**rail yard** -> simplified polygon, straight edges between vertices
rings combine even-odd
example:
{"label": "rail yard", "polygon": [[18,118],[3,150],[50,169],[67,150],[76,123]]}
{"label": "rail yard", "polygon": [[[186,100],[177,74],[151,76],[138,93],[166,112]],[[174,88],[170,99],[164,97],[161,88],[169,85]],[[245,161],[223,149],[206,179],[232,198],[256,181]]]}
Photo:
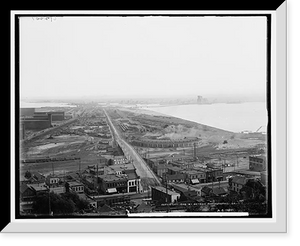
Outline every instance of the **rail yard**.
{"label": "rail yard", "polygon": [[[153,202],[157,203],[161,199],[154,197],[165,191],[166,200],[169,195],[173,194],[178,198],[170,197],[170,202],[179,201],[185,201],[184,197],[195,202],[207,200],[200,191],[206,187],[213,186],[214,182],[221,182],[226,194],[230,193],[231,188],[227,184],[229,178],[235,175],[250,177],[257,177],[261,174],[256,169],[249,166],[249,156],[264,155],[266,150],[266,135],[259,135],[254,138],[242,133],[234,133],[189,121],[134,108],[107,105],[103,106],[93,103],[79,105],[73,108],[47,109],[42,112],[31,111],[31,115],[21,117],[22,132],[20,142],[20,182],[24,182],[30,189],[34,189],[37,178],[32,181],[33,174],[43,177],[56,177],[61,181],[54,188],[53,184],[48,186],[58,192],[60,183],[63,191],[68,176],[73,176],[68,186],[77,183],[82,185],[83,194],[96,204],[95,209],[99,209],[104,204],[114,207],[114,202],[125,202],[120,194],[127,193],[126,199],[128,203],[131,195],[140,193],[141,197],[136,195],[136,202],[153,210]],[[201,184],[195,191],[199,188],[198,197],[187,196],[184,192],[172,184],[185,184],[191,186]],[[143,197],[152,196],[152,203],[140,201]],[[49,119],[52,126],[40,129],[39,121],[43,127]],[[70,113],[68,117],[59,118],[61,111]],[[180,196],[175,194],[185,194]]]}

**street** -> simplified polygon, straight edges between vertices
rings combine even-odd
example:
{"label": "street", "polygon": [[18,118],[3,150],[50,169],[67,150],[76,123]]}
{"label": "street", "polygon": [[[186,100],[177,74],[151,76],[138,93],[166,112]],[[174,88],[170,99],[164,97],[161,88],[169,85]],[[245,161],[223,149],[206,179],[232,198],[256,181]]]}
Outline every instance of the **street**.
{"label": "street", "polygon": [[127,143],[120,135],[113,124],[109,116],[106,111],[105,109],[104,112],[107,118],[109,126],[110,126],[114,140],[117,142],[123,151],[127,159],[132,160],[132,162],[136,169],[137,173],[141,178],[143,180],[147,182],[142,182],[143,186],[144,191],[145,190],[149,189],[149,185],[160,185],[160,181],[150,168],[148,166],[143,159],[130,144]]}

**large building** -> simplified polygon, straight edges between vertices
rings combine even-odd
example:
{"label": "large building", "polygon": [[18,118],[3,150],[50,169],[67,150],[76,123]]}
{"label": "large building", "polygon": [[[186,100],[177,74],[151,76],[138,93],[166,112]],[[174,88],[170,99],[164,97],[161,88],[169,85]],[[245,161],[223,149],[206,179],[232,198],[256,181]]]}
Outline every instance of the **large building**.
{"label": "large building", "polygon": [[266,169],[266,157],[264,155],[261,155],[257,156],[249,156],[249,170],[253,171],[262,172],[260,171],[265,171]]}
{"label": "large building", "polygon": [[33,117],[36,118],[47,117],[47,115],[51,114],[52,116],[52,121],[63,121],[65,118],[65,112],[63,111],[41,111],[37,112],[34,112],[34,113]]}
{"label": "large building", "polygon": [[35,108],[20,108],[20,116],[23,117],[31,117],[33,116],[35,112]]}
{"label": "large building", "polygon": [[21,118],[21,126],[23,123],[24,127],[23,130],[42,130],[48,128],[52,126],[52,115],[50,114],[47,115],[42,117],[36,118],[38,117],[25,117]]}
{"label": "large building", "polygon": [[194,143],[199,143],[199,138],[195,137],[187,137],[183,139],[174,140],[170,140],[164,139],[165,140],[153,139],[136,139],[131,142],[132,145],[141,147],[154,148],[169,148],[186,147],[190,147],[194,146]]}

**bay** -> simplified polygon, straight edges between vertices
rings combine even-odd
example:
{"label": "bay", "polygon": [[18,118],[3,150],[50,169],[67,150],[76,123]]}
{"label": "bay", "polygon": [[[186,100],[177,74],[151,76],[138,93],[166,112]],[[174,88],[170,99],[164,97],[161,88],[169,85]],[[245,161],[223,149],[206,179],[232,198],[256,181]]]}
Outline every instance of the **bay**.
{"label": "bay", "polygon": [[229,131],[236,132],[247,131],[256,132],[254,131],[262,132],[266,132],[267,123],[268,121],[266,103],[264,102],[247,102],[243,103],[229,103],[201,104],[180,105],[172,106],[146,107],[143,109],[151,110],[163,114],[191,121]]}

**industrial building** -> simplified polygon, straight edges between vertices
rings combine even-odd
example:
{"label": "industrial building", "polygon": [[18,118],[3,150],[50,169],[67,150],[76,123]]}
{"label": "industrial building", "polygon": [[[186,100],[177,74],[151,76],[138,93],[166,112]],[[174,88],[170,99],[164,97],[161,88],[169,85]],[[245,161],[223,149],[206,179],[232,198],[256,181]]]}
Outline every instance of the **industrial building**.
{"label": "industrial building", "polygon": [[165,140],[153,139],[136,139],[131,142],[131,144],[137,146],[141,147],[154,148],[160,148],[185,147],[189,147],[194,146],[194,143],[197,144],[199,143],[199,139],[196,137],[189,137],[191,138],[187,138],[176,140],[171,140],[163,139]]}
{"label": "industrial building", "polygon": [[33,116],[35,112],[35,108],[20,108],[20,116],[23,117],[29,117]]}
{"label": "industrial building", "polygon": [[21,132],[20,138],[23,139],[25,138],[25,130],[42,130],[51,127],[53,121],[61,121],[65,120],[65,112],[63,111],[37,111],[36,112],[34,108],[21,108],[21,120],[20,127],[21,125],[20,134]]}
{"label": "industrial building", "polygon": [[52,116],[53,115],[49,114],[45,117],[46,116],[38,118],[34,117],[25,117],[21,119],[21,124],[25,125],[24,126],[23,130],[42,130],[48,128],[52,126]]}
{"label": "industrial building", "polygon": [[34,112],[33,117],[36,118],[40,118],[47,117],[48,114],[51,114],[52,116],[52,121],[63,121],[65,118],[65,112],[63,111],[42,111],[38,112]]}

